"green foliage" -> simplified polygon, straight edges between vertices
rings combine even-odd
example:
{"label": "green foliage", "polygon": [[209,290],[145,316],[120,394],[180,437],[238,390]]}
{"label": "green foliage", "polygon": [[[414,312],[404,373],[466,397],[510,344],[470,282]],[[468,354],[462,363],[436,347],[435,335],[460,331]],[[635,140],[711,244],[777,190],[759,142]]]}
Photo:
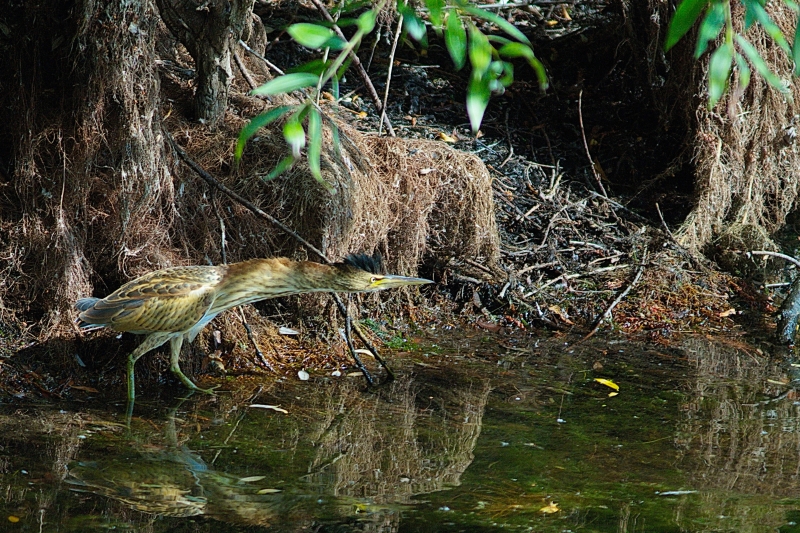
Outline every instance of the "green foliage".
{"label": "green foliage", "polygon": [[[306,147],[309,167],[315,178],[325,187],[331,189],[323,180],[320,161],[322,148],[322,113],[318,105],[321,90],[329,84],[332,92],[338,99],[338,83],[351,63],[350,54],[357,50],[364,36],[374,30],[377,15],[388,0],[362,12],[356,19],[339,19],[338,27],[356,26],[356,33],[347,40],[342,39],[329,25],[321,23],[296,23],[286,28],[289,35],[298,43],[309,48],[339,51],[334,59],[316,60],[306,63],[252,91],[253,95],[275,95],[301,90],[307,90],[306,101],[297,106],[282,106],[255,117],[240,133],[235,152],[237,161],[241,158],[246,142],[262,128],[289,114],[283,127],[283,135],[291,151],[266,178],[270,179],[291,168]],[[497,14],[482,10],[463,0],[424,0],[428,20],[436,33],[444,36],[445,43],[456,69],[464,68],[468,57],[472,69],[467,92],[467,109],[473,131],[477,132],[492,93],[502,93],[513,81],[513,59],[524,58],[535,72],[541,88],[547,88],[547,77],[543,64],[536,58],[529,39],[512,24]],[[409,3],[398,0],[397,10],[403,17],[404,28],[408,35],[425,46],[427,42],[427,27],[421,11]],[[368,2],[357,0],[339,4],[338,14],[352,13],[369,6]],[[486,36],[472,20],[493,24],[509,37]]]}
{"label": "green foliage", "polygon": [[[700,20],[700,24],[694,56],[698,59],[706,52],[711,41],[719,41],[709,60],[708,81],[708,107],[713,108],[729,88],[729,80],[735,68],[739,74],[738,85],[743,91],[751,80],[751,65],[767,83],[791,99],[787,83],[771,70],[753,45],[741,34],[734,32],[731,14],[731,0],[682,0],[670,22],[664,49],[669,50]],[[744,22],[745,32],[757,23],[787,55],[794,65],[794,76],[800,75],[800,25],[796,28],[793,42],[791,46],[780,28],[772,19],[764,8],[765,3],[761,0],[739,0],[745,9]],[[800,12],[797,4],[792,0],[784,0],[785,4],[796,12]]]}
{"label": "green foliage", "polygon": [[307,23],[297,23],[290,26],[287,31],[295,41],[304,46],[312,49],[325,48],[330,48],[334,50],[340,50],[344,48],[346,44],[344,40],[337,36],[333,30],[322,25]]}

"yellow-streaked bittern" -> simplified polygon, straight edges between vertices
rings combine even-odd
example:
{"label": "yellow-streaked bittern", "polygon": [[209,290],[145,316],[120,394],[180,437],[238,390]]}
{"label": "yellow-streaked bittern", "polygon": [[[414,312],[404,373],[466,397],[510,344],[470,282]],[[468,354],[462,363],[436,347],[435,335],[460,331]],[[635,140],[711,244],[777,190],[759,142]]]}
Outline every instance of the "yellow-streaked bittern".
{"label": "yellow-streaked bittern", "polygon": [[134,364],[141,356],[169,341],[171,349],[170,367],[173,373],[190,389],[211,392],[197,387],[179,368],[179,356],[184,339],[191,341],[218,314],[232,307],[271,298],[309,292],[367,292],[397,287],[432,283],[428,279],[383,274],[381,256],[348,255],[344,262],[328,265],[307,261],[298,262],[285,258],[255,259],[227,265],[174,267],[156,271],[130,281],[103,299],[91,297],[78,300],[75,307],[79,310],[79,327],[87,329],[108,327],[116,331],[148,335],[129,356],[127,370],[129,403],[135,399]]}

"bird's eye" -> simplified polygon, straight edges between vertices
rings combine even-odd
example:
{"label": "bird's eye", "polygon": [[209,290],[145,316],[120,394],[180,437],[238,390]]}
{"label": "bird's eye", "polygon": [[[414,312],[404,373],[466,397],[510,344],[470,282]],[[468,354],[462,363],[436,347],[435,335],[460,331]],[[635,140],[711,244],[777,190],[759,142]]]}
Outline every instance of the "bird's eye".
{"label": "bird's eye", "polygon": [[373,284],[377,282],[379,278],[375,276],[372,276],[370,280]]}

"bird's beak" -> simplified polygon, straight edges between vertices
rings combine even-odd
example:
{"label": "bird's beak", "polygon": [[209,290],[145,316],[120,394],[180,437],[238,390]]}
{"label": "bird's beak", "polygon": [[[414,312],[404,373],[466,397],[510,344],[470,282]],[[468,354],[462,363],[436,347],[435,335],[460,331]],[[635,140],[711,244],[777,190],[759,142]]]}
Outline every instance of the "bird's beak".
{"label": "bird's beak", "polygon": [[432,283],[434,281],[423,278],[410,277],[395,275],[384,275],[373,282],[373,289],[382,289],[406,286],[421,285]]}

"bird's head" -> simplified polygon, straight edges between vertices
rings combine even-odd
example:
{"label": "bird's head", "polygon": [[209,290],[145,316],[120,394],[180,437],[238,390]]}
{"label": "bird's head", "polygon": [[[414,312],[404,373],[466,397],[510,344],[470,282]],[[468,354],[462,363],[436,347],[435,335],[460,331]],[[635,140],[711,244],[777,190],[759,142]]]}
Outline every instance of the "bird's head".
{"label": "bird's head", "polygon": [[335,264],[337,271],[337,277],[346,292],[362,292],[375,291],[392,288],[433,283],[430,279],[385,274],[381,254],[371,256],[364,254],[350,254],[345,258],[344,262]]}

